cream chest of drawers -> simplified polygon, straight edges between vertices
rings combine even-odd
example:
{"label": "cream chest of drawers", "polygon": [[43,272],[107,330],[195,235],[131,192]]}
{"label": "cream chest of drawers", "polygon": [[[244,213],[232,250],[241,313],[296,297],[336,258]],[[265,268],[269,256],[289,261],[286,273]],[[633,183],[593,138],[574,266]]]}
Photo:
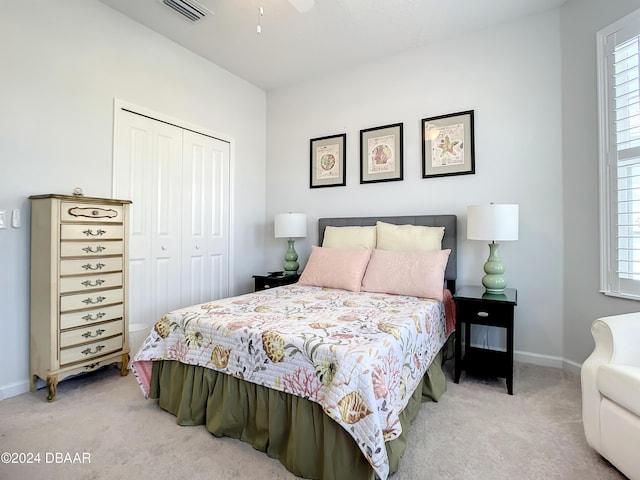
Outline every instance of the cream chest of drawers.
{"label": "cream chest of drawers", "polygon": [[30,365],[31,391],[35,390],[38,377],[46,381],[49,401],[55,400],[58,382],[71,375],[91,371],[110,363],[121,362],[121,374],[126,376],[129,357],[127,303],[128,227],[129,201],[52,194],[31,196],[31,244]]}

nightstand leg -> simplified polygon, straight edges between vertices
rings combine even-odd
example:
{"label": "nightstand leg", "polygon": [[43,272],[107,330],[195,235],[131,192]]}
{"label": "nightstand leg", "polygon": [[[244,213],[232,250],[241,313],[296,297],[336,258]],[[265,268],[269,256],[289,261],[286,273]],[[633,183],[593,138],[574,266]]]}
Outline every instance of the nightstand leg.
{"label": "nightstand leg", "polygon": [[461,376],[462,358],[461,350],[462,346],[462,337],[461,333],[462,329],[460,324],[458,322],[456,326],[455,337],[455,369],[454,382],[459,384],[460,374]]}
{"label": "nightstand leg", "polygon": [[513,318],[509,323],[507,330],[507,347],[508,367],[506,383],[507,383],[508,394],[513,395],[513,387],[514,351],[513,328],[514,330],[513,322]]}

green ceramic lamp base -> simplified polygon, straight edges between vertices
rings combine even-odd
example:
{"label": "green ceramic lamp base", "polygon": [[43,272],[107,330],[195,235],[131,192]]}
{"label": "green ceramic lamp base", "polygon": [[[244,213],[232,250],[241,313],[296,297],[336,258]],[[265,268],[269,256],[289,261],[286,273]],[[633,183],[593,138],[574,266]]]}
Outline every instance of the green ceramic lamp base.
{"label": "green ceramic lamp base", "polygon": [[499,244],[494,242],[489,243],[490,253],[486,263],[484,265],[485,274],[482,279],[482,283],[488,293],[496,294],[503,293],[507,283],[506,279],[503,274],[505,269],[499,257],[498,252]]}
{"label": "green ceramic lamp base", "polygon": [[284,257],[285,261],[283,265],[284,273],[285,276],[288,276],[297,274],[299,267],[298,259],[298,255],[294,247],[294,240],[289,238],[288,243],[288,247]]}

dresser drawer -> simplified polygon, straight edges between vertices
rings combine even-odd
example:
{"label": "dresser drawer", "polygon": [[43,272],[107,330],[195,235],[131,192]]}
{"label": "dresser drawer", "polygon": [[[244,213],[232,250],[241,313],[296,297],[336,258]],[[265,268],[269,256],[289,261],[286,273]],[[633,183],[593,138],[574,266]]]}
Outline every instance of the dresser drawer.
{"label": "dresser drawer", "polygon": [[122,255],[123,251],[123,241],[118,240],[116,241],[86,241],[82,242],[74,241],[65,241],[61,242],[60,253],[62,257],[73,257],[109,255]]}
{"label": "dresser drawer", "polygon": [[70,240],[89,239],[93,240],[112,239],[122,239],[124,232],[124,226],[115,224],[111,225],[73,224],[61,224],[61,240]]}
{"label": "dresser drawer", "polygon": [[123,261],[121,256],[119,257],[91,258],[84,259],[64,260],[60,260],[60,275],[72,275],[96,273],[123,271]]}
{"label": "dresser drawer", "polygon": [[108,305],[123,302],[123,291],[120,287],[119,289],[101,290],[78,294],[66,295],[60,296],[60,311],[63,312],[87,308],[97,306]]}
{"label": "dresser drawer", "polygon": [[124,309],[123,304],[118,304],[116,305],[106,306],[94,309],[74,312],[64,313],[60,315],[60,329],[65,329],[74,327],[90,325],[96,323],[119,318],[122,318],[124,314]]}
{"label": "dresser drawer", "polygon": [[62,202],[60,218],[62,222],[90,222],[123,223],[123,205],[90,204],[67,202]]}
{"label": "dresser drawer", "polygon": [[98,340],[98,341],[70,348],[61,349],[60,354],[60,363],[63,365],[86,360],[92,358],[97,357],[122,349],[123,343],[123,335],[118,335],[118,336],[110,338]]}
{"label": "dresser drawer", "polygon": [[99,340],[117,335],[123,334],[124,324],[124,320],[117,320],[112,322],[100,323],[82,328],[63,331],[60,335],[60,347],[62,348],[95,340]]}
{"label": "dresser drawer", "polygon": [[63,293],[78,291],[90,290],[98,288],[109,288],[122,286],[122,272],[118,272],[114,273],[110,273],[86,276],[78,276],[62,277],[60,280],[60,292]]}

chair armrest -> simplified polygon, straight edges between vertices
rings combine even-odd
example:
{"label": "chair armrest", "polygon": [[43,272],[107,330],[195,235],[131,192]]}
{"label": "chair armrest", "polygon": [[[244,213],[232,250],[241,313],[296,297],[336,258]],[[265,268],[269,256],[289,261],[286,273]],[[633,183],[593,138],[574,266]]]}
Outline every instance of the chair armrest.
{"label": "chair armrest", "polygon": [[593,360],[599,364],[606,363],[635,366],[640,367],[640,350],[637,345],[640,339],[640,312],[635,312],[627,314],[603,317],[593,322],[591,329],[593,337],[595,341],[595,349],[590,358],[594,357]]}
{"label": "chair armrest", "polygon": [[597,386],[597,378],[599,366],[606,364],[616,364],[640,366],[640,350],[637,346],[640,335],[640,312],[606,317],[595,320],[592,325],[591,330],[595,343],[595,348],[591,355],[584,361],[581,370],[582,406],[583,424],[587,441],[595,450],[600,451],[600,413],[601,395]]}

